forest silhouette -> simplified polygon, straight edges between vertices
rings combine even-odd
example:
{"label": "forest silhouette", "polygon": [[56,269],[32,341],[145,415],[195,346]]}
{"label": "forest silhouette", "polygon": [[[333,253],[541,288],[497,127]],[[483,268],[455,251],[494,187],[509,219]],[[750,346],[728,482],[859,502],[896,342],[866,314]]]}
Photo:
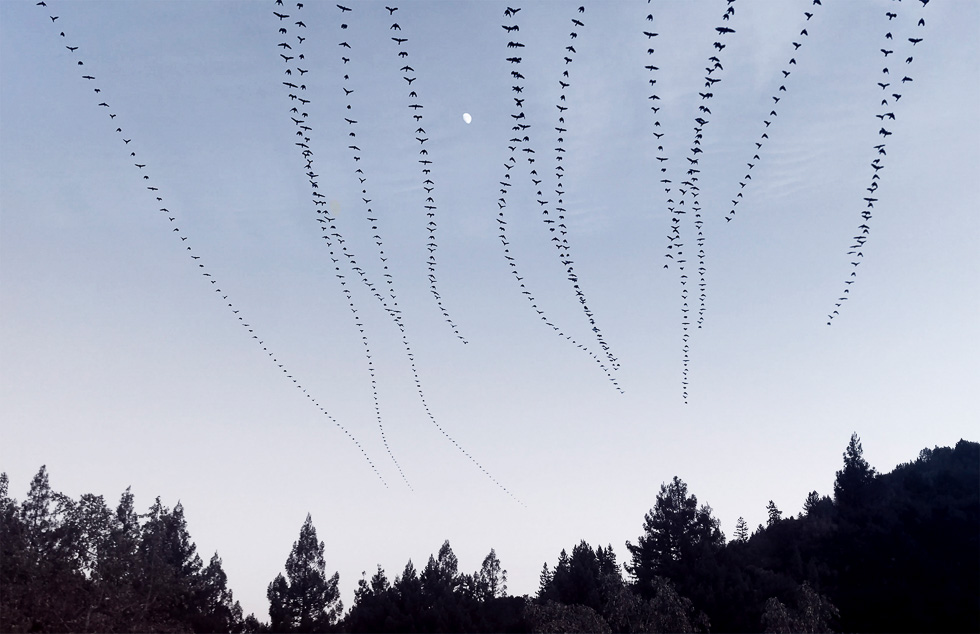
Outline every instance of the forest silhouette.
{"label": "forest silhouette", "polygon": [[283,569],[268,585],[268,621],[244,613],[229,587],[217,552],[205,566],[188,531],[182,504],[169,509],[157,498],[145,513],[137,513],[129,488],[112,510],[101,495],[85,494],[75,499],[52,490],[46,466],[39,469],[22,503],[9,496],[7,474],[0,474],[0,630],[7,632],[679,632],[980,631],[980,443],[961,440],[953,447],[928,449],[888,473],[877,473],[864,458],[860,440],[855,433],[846,447],[831,497],[811,491],[797,516],[787,516],[770,501],[767,523],[751,531],[741,517],[730,541],[720,532],[720,522],[678,476],[663,484],[634,541],[627,542],[628,561],[619,563],[611,545],[594,547],[584,541],[558,553],[557,561],[543,566],[536,595],[512,596],[507,593],[507,572],[492,548],[476,572],[463,573],[447,540],[419,571],[411,561],[391,580],[382,568],[358,581],[353,605],[345,611],[340,598],[338,573],[329,574],[325,549],[308,514]]}

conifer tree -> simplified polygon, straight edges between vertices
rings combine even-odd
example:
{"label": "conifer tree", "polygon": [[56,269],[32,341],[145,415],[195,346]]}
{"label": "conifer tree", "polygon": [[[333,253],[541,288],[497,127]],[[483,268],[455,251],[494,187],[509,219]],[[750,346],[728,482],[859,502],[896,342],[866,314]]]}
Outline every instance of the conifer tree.
{"label": "conifer tree", "polygon": [[859,437],[856,432],[851,435],[849,443],[843,454],[844,464],[842,470],[837,471],[834,486],[834,499],[838,506],[845,512],[858,509],[867,499],[869,487],[876,475],[875,471],[863,457],[863,448]]}
{"label": "conifer tree", "polygon": [[142,528],[140,541],[137,551],[139,570],[136,586],[138,601],[135,625],[136,629],[158,629],[164,627],[176,627],[189,619],[195,589],[203,565],[187,529],[182,504],[178,503],[172,510],[163,505],[157,496]]}
{"label": "conifer tree", "polygon": [[294,544],[286,562],[286,578],[279,574],[268,587],[267,593],[270,603],[270,616],[272,630],[282,632],[322,632],[330,628],[337,620],[342,610],[339,589],[339,574],[335,573],[328,579],[325,572],[324,543],[317,540],[316,531],[309,513],[300,531],[299,539]]}
{"label": "conifer tree", "polygon": [[507,585],[507,571],[503,569],[500,561],[497,557],[495,552],[492,548],[481,564],[481,568],[474,576],[477,590],[476,595],[477,599],[483,601],[506,595]]}
{"label": "conifer tree", "polygon": [[719,521],[712,517],[710,507],[705,505],[698,507],[696,495],[688,495],[686,484],[675,476],[670,484],[662,484],[653,509],[645,515],[644,534],[640,536],[636,545],[626,542],[632,557],[631,563],[626,566],[627,571],[633,576],[639,591],[645,596],[652,596],[654,578],[658,576],[673,577],[683,569],[691,569],[696,560],[709,555],[724,545],[724,537],[719,528]]}
{"label": "conifer tree", "polygon": [[740,516],[737,521],[734,537],[733,541],[746,542],[749,536],[749,533],[745,519]]}
{"label": "conifer tree", "polygon": [[773,500],[770,500],[767,506],[767,516],[768,514],[767,526],[773,526],[781,520],[782,512],[778,509]]}
{"label": "conifer tree", "polygon": [[227,586],[227,576],[222,567],[222,561],[216,552],[202,572],[195,592],[195,611],[191,621],[193,628],[196,632],[232,632],[241,628],[243,622],[241,605],[233,597],[231,590]]}

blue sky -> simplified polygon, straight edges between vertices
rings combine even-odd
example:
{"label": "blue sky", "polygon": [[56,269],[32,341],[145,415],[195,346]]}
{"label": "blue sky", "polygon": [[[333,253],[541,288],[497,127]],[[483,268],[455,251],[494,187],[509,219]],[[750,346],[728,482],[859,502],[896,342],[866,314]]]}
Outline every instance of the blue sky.
{"label": "blue sky", "polygon": [[[980,6],[970,1],[738,2],[725,22],[726,2],[651,2],[527,3],[511,18],[497,2],[404,2],[392,17],[380,1],[279,7],[264,2],[0,2],[0,357],[3,447],[0,462],[19,498],[39,465],[47,463],[55,489],[115,497],[131,484],[139,505],[182,502],[201,555],[219,550],[237,599],[265,618],[265,587],[279,571],[309,511],[349,604],[359,574],[382,564],[393,578],[410,556],[419,566],[449,538],[464,570],[475,570],[492,546],[510,572],[512,593],[534,592],[541,564],[581,540],[612,545],[623,562],[661,483],[679,475],[731,533],[739,515],[755,527],[770,500],[794,515],[811,489],[828,495],[849,434],[858,431],[871,464],[886,471],[924,448],[976,437],[980,348],[978,126]],[[688,403],[683,398],[682,288],[677,265],[663,269],[671,219],[661,164],[678,188],[689,165],[696,117],[705,117],[698,160],[706,291],[703,328],[690,331]],[[567,235],[579,285],[618,365],[619,394],[595,360],[541,321],[521,290],[566,334],[604,358],[553,246],[529,170],[535,168],[553,215],[560,163]],[[320,229],[327,208],[357,265],[381,288],[387,264],[412,358],[388,313],[340,257],[346,287],[338,279]],[[437,290],[466,344],[454,335],[429,290],[427,204],[435,204]],[[512,173],[505,211],[509,249],[526,287],[518,287],[498,236],[499,182]],[[535,163],[508,163],[516,113],[523,111]],[[856,278],[848,255],[867,197],[877,198]],[[312,191],[292,117],[305,113],[318,188]],[[699,96],[712,55],[722,64],[709,100]],[[283,81],[307,86],[302,112]],[[687,250],[696,244],[692,216],[680,228]],[[829,328],[825,321],[845,286],[849,297]],[[875,193],[868,194],[876,158],[883,164]],[[301,50],[306,65],[279,55]],[[724,221],[740,191],[735,219]]]}

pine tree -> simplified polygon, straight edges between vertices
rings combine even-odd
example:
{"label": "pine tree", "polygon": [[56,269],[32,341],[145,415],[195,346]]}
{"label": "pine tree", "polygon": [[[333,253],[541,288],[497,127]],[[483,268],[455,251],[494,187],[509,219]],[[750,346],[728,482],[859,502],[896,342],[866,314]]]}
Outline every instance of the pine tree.
{"label": "pine tree", "polygon": [[670,484],[662,484],[653,509],[645,515],[644,530],[636,545],[626,542],[633,560],[625,568],[635,579],[638,590],[645,596],[652,596],[654,578],[658,576],[672,576],[684,569],[691,570],[696,561],[705,556],[710,556],[724,544],[724,537],[719,528],[719,522],[712,517],[710,507],[705,505],[698,507],[696,496],[687,494],[687,485],[675,476]]}
{"label": "pine tree", "polygon": [[501,563],[497,557],[495,552],[493,548],[482,562],[481,569],[474,576],[476,584],[476,595],[478,600],[485,601],[506,595],[507,585],[507,571],[502,569]]}
{"label": "pine tree", "polygon": [[28,631],[31,626],[25,606],[28,598],[26,584],[31,580],[31,571],[27,564],[26,553],[26,528],[21,518],[20,508],[16,500],[8,496],[9,479],[6,473],[1,473],[0,478],[0,593],[0,631],[6,632],[19,631]]}
{"label": "pine tree", "polygon": [[781,520],[782,512],[776,506],[773,500],[770,500],[767,506],[767,512],[768,516],[767,525],[769,527],[773,526]]}
{"label": "pine tree", "polygon": [[309,513],[300,531],[299,539],[294,543],[285,565],[287,579],[280,574],[270,584],[267,590],[270,606],[271,627],[274,631],[289,632],[314,632],[327,630],[336,622],[342,610],[342,605],[338,588],[340,574],[336,573],[328,579],[325,572],[324,543],[317,540],[316,531]]}
{"label": "pine tree", "polygon": [[746,542],[749,536],[749,533],[745,519],[740,516],[737,521],[734,537],[733,541]]}
{"label": "pine tree", "polygon": [[[21,549],[14,559],[13,566],[22,576],[18,591],[24,601],[20,605],[21,614],[28,620],[28,628],[34,630],[64,630],[77,629],[75,606],[85,601],[85,579],[77,561],[78,541],[70,519],[73,514],[73,503],[69,498],[53,491],[50,486],[46,467],[42,466],[32,480],[28,494],[19,509]],[[3,601],[5,610],[18,608],[5,597]],[[4,567],[11,564],[4,562]]]}
{"label": "pine tree", "polygon": [[433,604],[442,598],[453,593],[458,585],[458,561],[447,539],[441,546],[437,557],[430,555],[429,559],[420,576],[423,590],[429,603]]}
{"label": "pine tree", "polygon": [[134,626],[138,629],[156,629],[177,627],[189,621],[192,613],[193,595],[203,565],[187,530],[182,504],[178,503],[172,510],[164,506],[158,496],[154,504],[150,507],[137,550],[139,572],[135,583],[139,603]]}
{"label": "pine tree", "polygon": [[539,602],[543,603],[550,599],[554,600],[554,596],[550,596],[553,592],[553,574],[548,565],[547,562],[545,562],[539,575],[539,588],[536,597]]}
{"label": "pine tree", "polygon": [[363,572],[354,596],[354,603],[339,629],[346,632],[375,632],[396,630],[400,626],[399,619],[399,611],[396,605],[396,593],[388,579],[382,567],[378,564],[376,573],[370,578]]}
{"label": "pine tree", "polygon": [[845,512],[860,509],[867,500],[871,483],[873,482],[876,475],[875,471],[863,457],[863,449],[859,438],[856,432],[851,435],[849,443],[843,454],[844,462],[843,470],[837,471],[834,486],[834,499],[838,506]]}
{"label": "pine tree", "polygon": [[243,627],[242,608],[238,602],[234,601],[232,592],[227,587],[227,576],[223,569],[221,559],[216,552],[202,572],[195,593],[195,613],[191,619],[191,623],[195,632],[229,632],[238,631]]}

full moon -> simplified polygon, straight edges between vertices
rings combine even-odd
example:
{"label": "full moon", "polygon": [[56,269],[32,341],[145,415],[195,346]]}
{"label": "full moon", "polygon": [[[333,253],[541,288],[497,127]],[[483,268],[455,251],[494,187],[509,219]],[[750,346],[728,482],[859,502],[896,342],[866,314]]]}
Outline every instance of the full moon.
{"label": "full moon", "polygon": [[468,113],[464,113],[462,116],[463,119],[466,124],[470,124],[472,120],[472,116]]}

